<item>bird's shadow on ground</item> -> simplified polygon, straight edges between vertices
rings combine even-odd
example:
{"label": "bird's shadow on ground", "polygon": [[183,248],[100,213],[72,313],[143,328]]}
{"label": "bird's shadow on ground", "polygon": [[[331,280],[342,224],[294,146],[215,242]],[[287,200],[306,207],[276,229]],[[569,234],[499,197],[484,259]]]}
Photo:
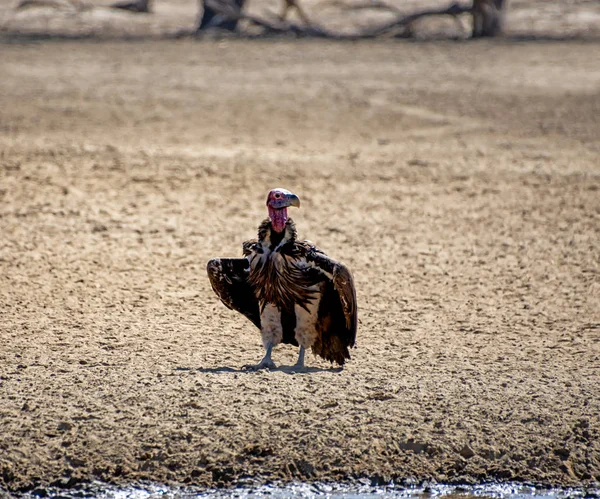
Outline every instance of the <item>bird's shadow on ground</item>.
{"label": "bird's shadow on ground", "polygon": [[199,368],[179,367],[175,368],[175,371],[186,371],[202,373],[217,374],[225,374],[229,373],[240,374],[251,374],[263,371],[270,372],[283,372],[289,374],[311,374],[324,372],[335,373],[340,373],[343,371],[343,367],[320,368],[321,367],[308,367],[308,366],[301,370],[296,370],[294,366],[280,366],[273,369],[266,369],[259,371],[241,368],[235,368],[227,366],[221,366],[223,367],[205,368]]}

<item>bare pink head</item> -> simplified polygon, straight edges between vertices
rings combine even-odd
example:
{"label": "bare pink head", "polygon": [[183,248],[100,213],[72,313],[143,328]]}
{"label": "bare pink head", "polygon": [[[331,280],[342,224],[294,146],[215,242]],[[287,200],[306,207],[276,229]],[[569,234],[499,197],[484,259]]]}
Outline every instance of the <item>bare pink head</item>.
{"label": "bare pink head", "polygon": [[287,190],[282,188],[276,188],[269,192],[266,203],[273,230],[280,232],[284,231],[288,217],[287,212],[287,208],[291,206],[300,207],[300,202],[299,197]]}

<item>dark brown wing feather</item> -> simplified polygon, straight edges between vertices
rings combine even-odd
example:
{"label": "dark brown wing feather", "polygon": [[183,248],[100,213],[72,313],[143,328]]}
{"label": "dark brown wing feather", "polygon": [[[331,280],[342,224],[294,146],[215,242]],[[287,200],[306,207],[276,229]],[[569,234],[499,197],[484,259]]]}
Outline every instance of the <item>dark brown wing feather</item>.
{"label": "dark brown wing feather", "polygon": [[248,281],[249,263],[246,258],[217,258],[209,261],[207,265],[207,273],[213,289],[225,305],[231,309],[239,312],[246,316],[256,327],[261,328],[259,306],[253,288]]}
{"label": "dark brown wing feather", "polygon": [[307,261],[311,262],[325,273],[329,281],[322,298],[319,310],[319,326],[321,333],[320,341],[316,342],[313,350],[320,356],[343,365],[345,360],[350,358],[348,348],[355,346],[357,327],[357,304],[355,287],[351,272],[344,264],[329,257],[317,248],[305,242],[308,247],[306,253]]}

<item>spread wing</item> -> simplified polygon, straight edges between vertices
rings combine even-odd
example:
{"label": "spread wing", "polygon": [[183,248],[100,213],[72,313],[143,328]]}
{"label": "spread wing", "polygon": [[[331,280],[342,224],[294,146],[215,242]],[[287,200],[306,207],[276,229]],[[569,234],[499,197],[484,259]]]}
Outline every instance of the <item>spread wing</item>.
{"label": "spread wing", "polygon": [[327,274],[332,280],[334,288],[338,294],[344,317],[347,334],[346,340],[348,345],[352,347],[355,343],[357,327],[357,304],[356,293],[353,278],[351,272],[344,264],[329,257],[319,249],[309,243],[309,247],[306,256],[307,260],[313,263]]}
{"label": "spread wing", "polygon": [[225,305],[231,309],[239,312],[246,316],[256,327],[261,328],[259,306],[252,285],[248,282],[249,266],[249,261],[245,258],[217,258],[209,261],[207,265],[207,273],[213,289]]}

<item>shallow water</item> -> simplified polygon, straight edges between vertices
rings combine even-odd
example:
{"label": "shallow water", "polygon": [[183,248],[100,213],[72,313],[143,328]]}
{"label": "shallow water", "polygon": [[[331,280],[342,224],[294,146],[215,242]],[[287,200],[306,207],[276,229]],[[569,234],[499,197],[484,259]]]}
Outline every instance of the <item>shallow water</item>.
{"label": "shallow water", "polygon": [[562,488],[538,488],[518,483],[506,484],[488,484],[472,486],[461,486],[434,484],[411,487],[399,486],[374,487],[365,483],[356,485],[316,484],[291,484],[283,486],[268,485],[221,490],[210,490],[188,487],[170,487],[153,484],[138,484],[122,488],[100,483],[93,483],[77,489],[62,489],[58,488],[40,489],[18,496],[22,498],[36,499],[40,497],[48,497],[57,499],[78,498],[110,499],[203,498],[217,499],[230,498],[253,499],[261,498],[282,499],[317,499],[321,498],[336,499],[355,499],[404,498],[426,499],[440,497],[459,498],[536,499],[563,499],[570,498],[593,499],[600,498],[600,488],[588,489]]}

